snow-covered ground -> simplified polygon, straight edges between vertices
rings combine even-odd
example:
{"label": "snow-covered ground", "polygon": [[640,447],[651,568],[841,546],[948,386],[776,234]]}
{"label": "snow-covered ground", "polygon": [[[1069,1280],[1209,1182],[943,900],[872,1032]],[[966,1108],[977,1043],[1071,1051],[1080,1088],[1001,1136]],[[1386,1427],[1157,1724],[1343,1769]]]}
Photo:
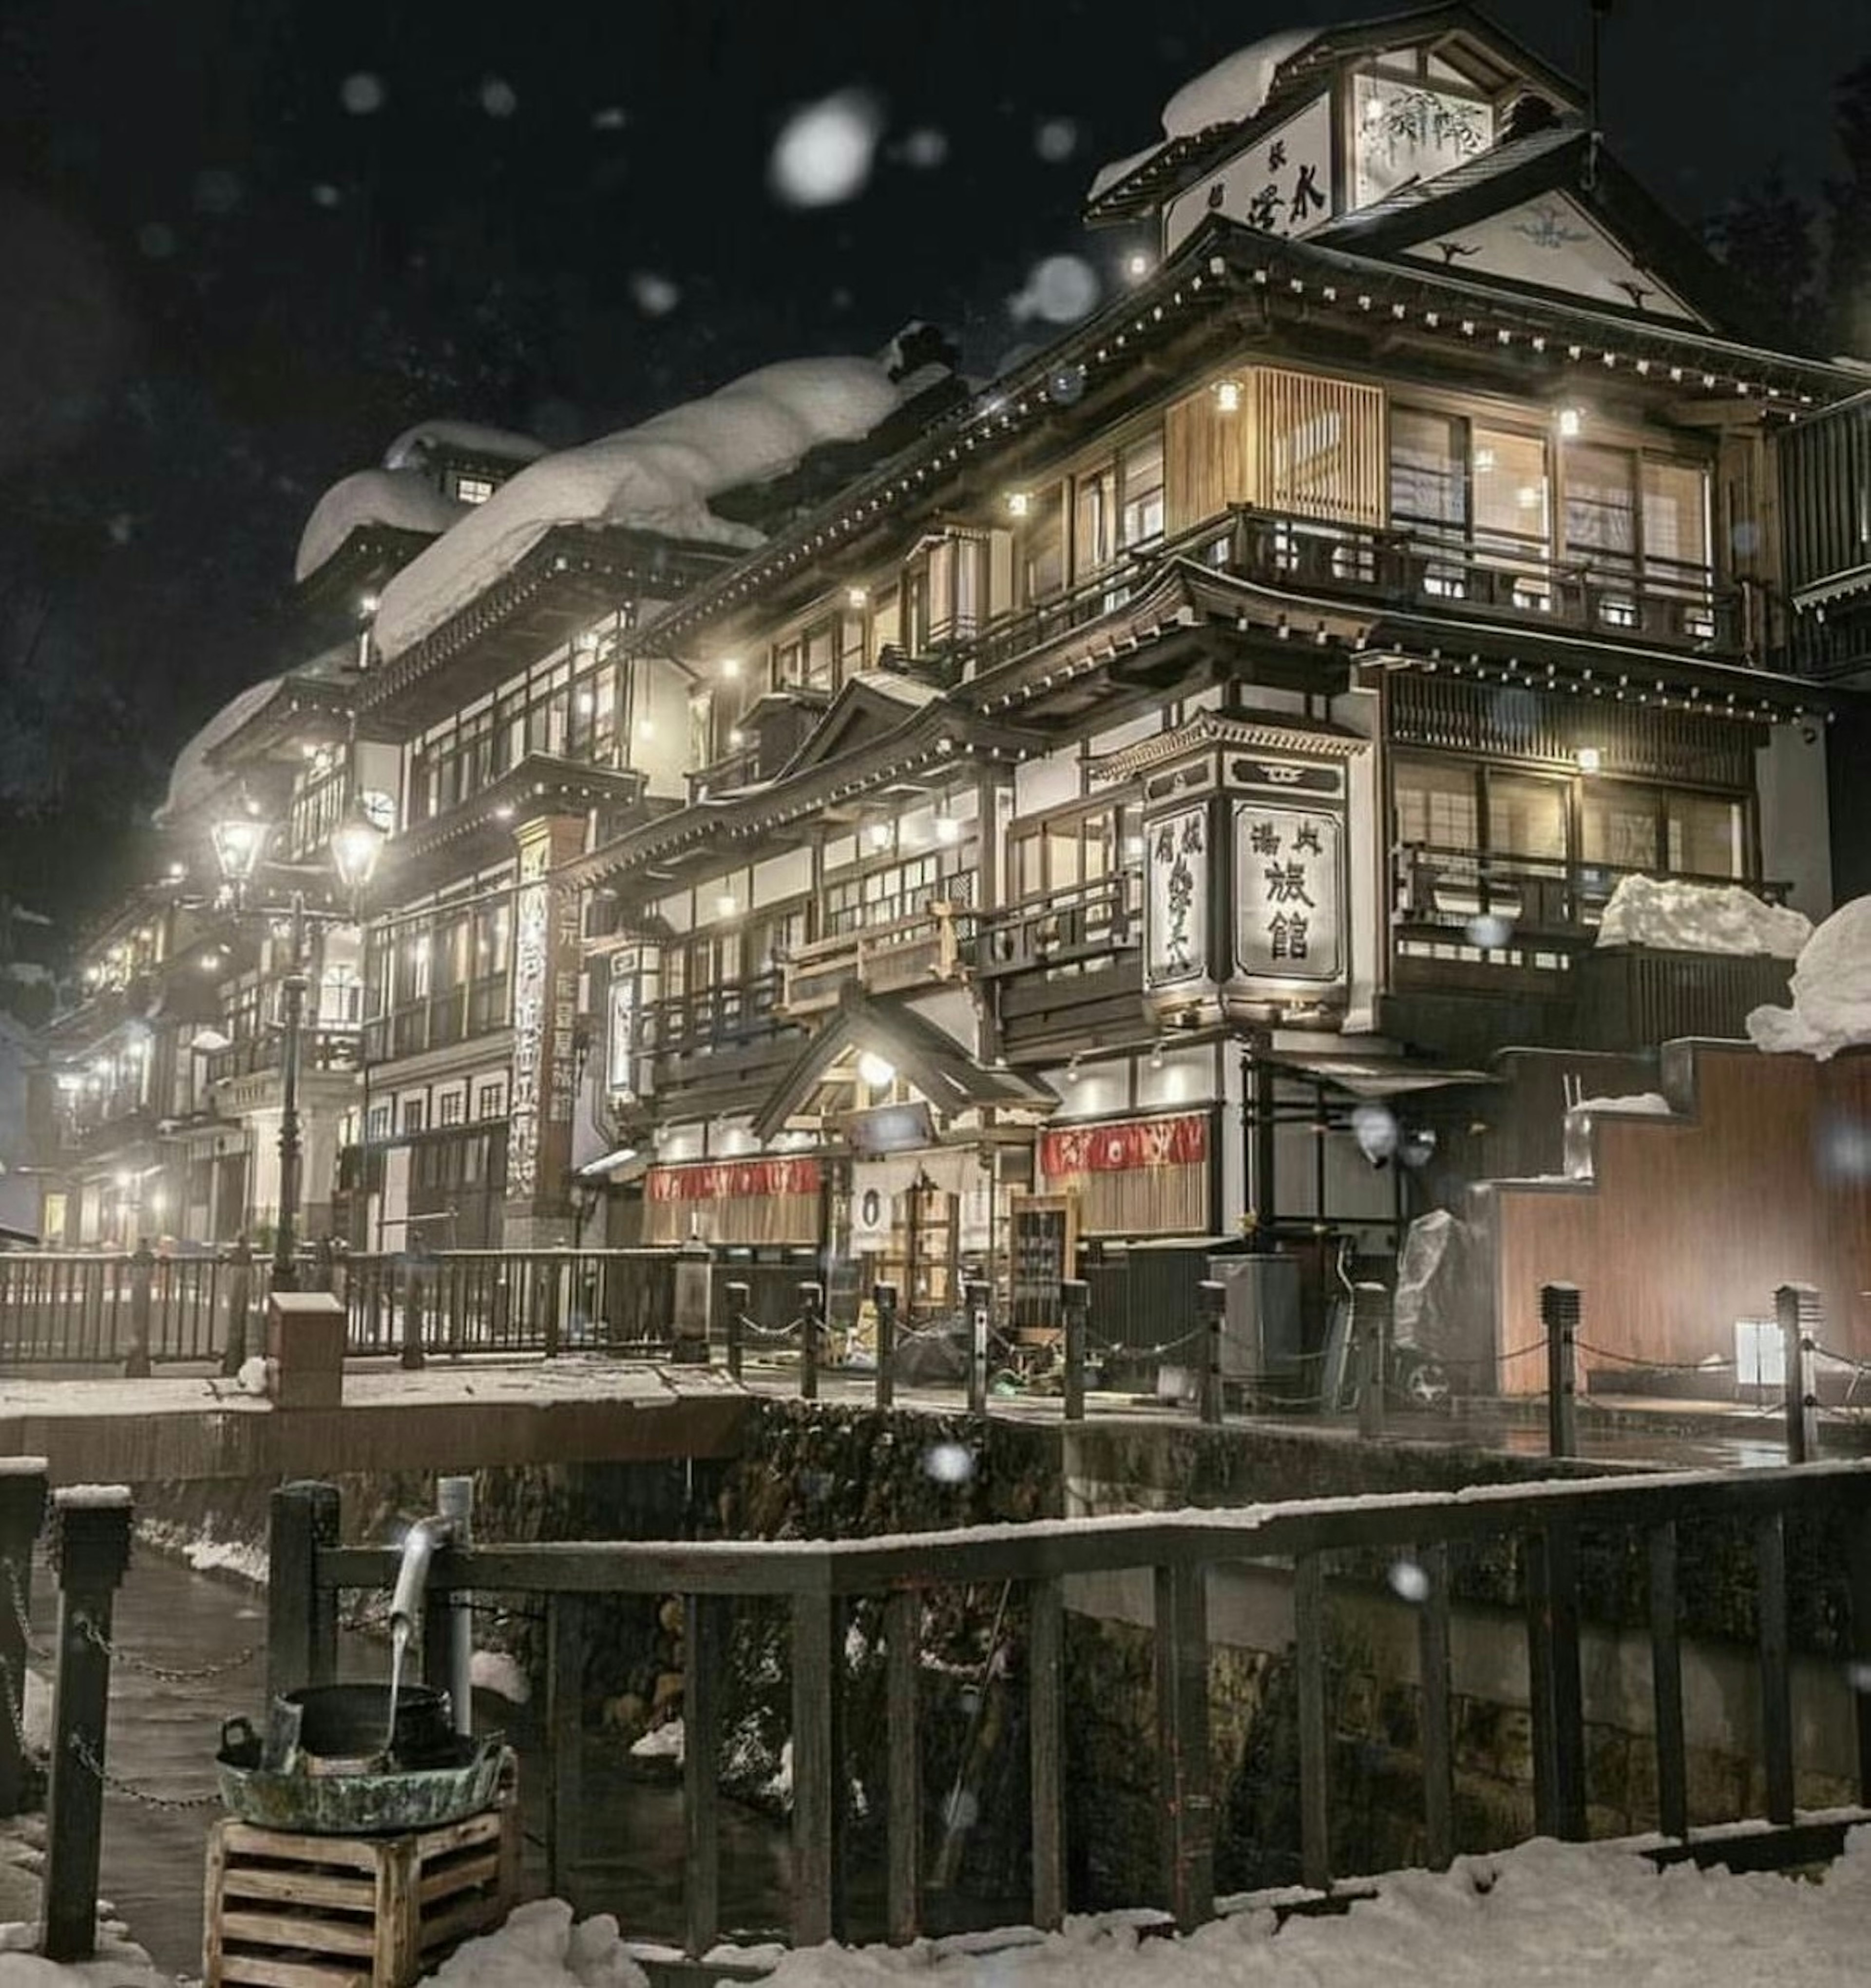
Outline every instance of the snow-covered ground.
{"label": "snow-covered ground", "polygon": [[[1063,1934],[964,1937],[903,1949],[822,1947],[778,1957],[772,1988],[881,1988],[895,1982],[950,1988],[1848,1988],[1871,1979],[1871,1829],[1859,1829],[1821,1881],[1675,1868],[1660,1872],[1629,1850],[1536,1841],[1503,1854],[1464,1859],[1449,1874],[1402,1873],[1340,1917],[1292,1918],[1281,1929],[1270,1911],[1243,1911],[1180,1939],[1147,1931],[1145,1918],[1114,1914],[1072,1921]],[[448,1988],[645,1988],[647,1979],[608,1915],[575,1923],[569,1905],[547,1900],[520,1908],[499,1933],[465,1944],[430,1978]],[[174,1988],[131,1948],[113,1947],[113,1956],[83,1967],[56,1967],[22,1952],[0,1952],[0,1988]],[[0,1929],[0,1946],[23,1944],[25,1929]],[[717,1959],[753,1959],[747,1951],[722,1950]]]}

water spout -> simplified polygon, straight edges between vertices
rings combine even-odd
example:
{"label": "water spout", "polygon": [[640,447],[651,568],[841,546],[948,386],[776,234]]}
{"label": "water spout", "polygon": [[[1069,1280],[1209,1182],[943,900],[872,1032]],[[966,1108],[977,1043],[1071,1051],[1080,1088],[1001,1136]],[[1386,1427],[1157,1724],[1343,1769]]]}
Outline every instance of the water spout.
{"label": "water spout", "polygon": [[454,1529],[450,1520],[434,1516],[411,1526],[402,1542],[401,1561],[390,1611],[392,1657],[384,1746],[385,1755],[394,1754],[397,1729],[397,1714],[408,1645],[421,1611],[430,1566],[437,1547],[449,1543]]}

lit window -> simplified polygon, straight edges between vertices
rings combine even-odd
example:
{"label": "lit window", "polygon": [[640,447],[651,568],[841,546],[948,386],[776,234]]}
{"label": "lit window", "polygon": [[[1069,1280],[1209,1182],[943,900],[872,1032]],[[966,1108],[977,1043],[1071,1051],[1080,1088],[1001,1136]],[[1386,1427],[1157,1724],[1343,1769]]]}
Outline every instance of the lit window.
{"label": "lit window", "polygon": [[479,476],[458,475],[455,480],[455,495],[458,501],[465,505],[475,505],[483,503],[492,495],[496,486],[490,478]]}

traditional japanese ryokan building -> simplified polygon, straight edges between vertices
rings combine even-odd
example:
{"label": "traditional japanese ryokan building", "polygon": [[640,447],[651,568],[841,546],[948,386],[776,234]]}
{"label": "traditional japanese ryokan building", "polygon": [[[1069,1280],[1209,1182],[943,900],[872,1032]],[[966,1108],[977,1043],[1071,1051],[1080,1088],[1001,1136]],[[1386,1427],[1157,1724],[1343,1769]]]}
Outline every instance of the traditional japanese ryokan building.
{"label": "traditional japanese ryokan building", "polygon": [[[1785,996],[1777,905],[1819,918],[1871,884],[1871,815],[1846,767],[1865,748],[1867,372],[1806,355],[1607,151],[1578,88],[1461,5],[1258,44],[1181,92],[1155,144],[1098,174],[1085,215],[1127,272],[1117,300],[984,391],[964,388],[925,335],[870,360],[779,367],[623,435],[546,459],[521,438],[437,423],[327,495],[302,548],[298,607],[313,661],[248,693],[189,749],[166,818],[165,877],[100,938],[91,999],[62,1023],[76,1138],[63,1219],[73,1242],[120,1236],[130,1174],[140,1226],[222,1239],[268,1219],[279,940],[198,891],[215,810],[257,806],[301,864],[354,801],[393,831],[361,921],[319,925],[309,1223],[364,1247],[705,1242],[756,1283],[817,1276],[846,1315],[874,1280],[895,1282],[913,1317],[946,1310],[976,1264],[1025,1327],[1054,1324],[1058,1276],[1083,1270],[1111,1334],[1155,1340],[1219,1248],[1270,1262],[1315,1327],[1342,1241],[1371,1269],[1481,1178],[1555,1171],[1568,1100],[1641,1089],[1666,1040],[1739,1036],[1748,1009]],[[1638,877],[1739,888],[1741,948],[1712,952],[1679,893],[1602,920],[1622,881]],[[702,438],[722,469],[698,478],[658,444]]]}

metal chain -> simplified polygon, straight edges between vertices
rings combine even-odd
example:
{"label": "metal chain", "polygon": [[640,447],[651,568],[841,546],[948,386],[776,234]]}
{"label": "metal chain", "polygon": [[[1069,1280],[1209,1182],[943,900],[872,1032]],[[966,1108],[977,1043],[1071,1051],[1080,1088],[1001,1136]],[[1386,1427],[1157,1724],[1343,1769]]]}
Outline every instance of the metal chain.
{"label": "metal chain", "polygon": [[0,1696],[13,1736],[18,1756],[22,1760],[29,1757],[33,1750],[25,1732],[23,1710],[23,1689],[16,1692],[12,1665],[0,1662]]}
{"label": "metal chain", "polygon": [[0,1558],[0,1572],[4,1572],[11,1608],[25,1649],[31,1655],[49,1661],[52,1653],[34,1641],[19,1570],[10,1557]]}
{"label": "metal chain", "polygon": [[220,1806],[222,1800],[218,1790],[197,1797],[164,1796],[120,1777],[107,1769],[83,1734],[73,1733],[68,1743],[71,1753],[106,1789],[157,1810],[179,1812]]}
{"label": "metal chain", "polygon": [[89,1643],[126,1668],[164,1682],[179,1683],[209,1681],[230,1673],[250,1663],[266,1648],[263,1641],[249,1645],[232,1657],[199,1667],[187,1668],[164,1666],[144,1658],[109,1640],[88,1616],[80,1615],[74,1625]]}

